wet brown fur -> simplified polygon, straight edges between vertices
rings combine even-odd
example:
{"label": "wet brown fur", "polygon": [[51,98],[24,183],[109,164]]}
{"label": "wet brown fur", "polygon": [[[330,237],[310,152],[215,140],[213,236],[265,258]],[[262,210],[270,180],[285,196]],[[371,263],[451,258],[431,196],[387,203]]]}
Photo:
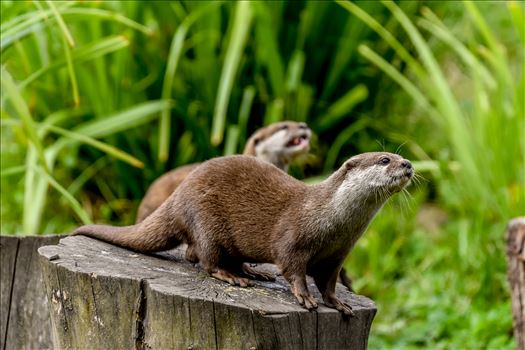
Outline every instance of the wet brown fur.
{"label": "wet brown fur", "polygon": [[[251,284],[246,277],[267,278],[246,267],[246,262],[274,263],[281,269],[299,303],[309,309],[317,308],[317,303],[307,289],[305,275],[311,275],[320,291],[327,306],[333,307],[347,314],[352,314],[351,308],[335,297],[335,285],[344,259],[388,197],[404,187],[412,175],[410,163],[397,155],[386,153],[366,153],[351,158],[338,170],[322,183],[309,186],[295,179],[276,167],[254,157],[234,156],[216,158],[206,162],[194,170],[169,198],[151,215],[139,224],[123,227],[100,225],[88,225],[80,227],[73,233],[92,237],[141,252],[168,250],[184,242],[193,248],[195,255],[209,274],[219,279],[242,286]],[[369,174],[369,166],[385,186],[377,190],[366,187],[369,181],[363,174]],[[392,160],[389,165],[378,165],[385,156]]]}

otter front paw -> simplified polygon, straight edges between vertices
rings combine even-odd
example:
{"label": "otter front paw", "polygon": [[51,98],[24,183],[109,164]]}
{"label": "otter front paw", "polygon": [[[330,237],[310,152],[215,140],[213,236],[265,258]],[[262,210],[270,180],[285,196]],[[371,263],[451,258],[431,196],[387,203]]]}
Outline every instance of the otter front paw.
{"label": "otter front paw", "polygon": [[318,306],[317,302],[314,297],[310,294],[294,293],[294,294],[298,301],[300,305],[311,311],[312,310],[317,308]]}
{"label": "otter front paw", "polygon": [[355,315],[353,311],[351,306],[346,303],[342,302],[341,300],[334,296],[323,297],[325,305],[328,307],[334,308],[339,311],[343,312],[343,314],[354,317]]}

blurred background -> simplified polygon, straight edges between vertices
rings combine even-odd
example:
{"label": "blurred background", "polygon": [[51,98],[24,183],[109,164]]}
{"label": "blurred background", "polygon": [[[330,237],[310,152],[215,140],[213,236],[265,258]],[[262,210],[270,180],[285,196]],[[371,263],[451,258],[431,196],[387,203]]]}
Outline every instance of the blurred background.
{"label": "blurred background", "polygon": [[353,1],[272,1],[268,2],[176,1],[1,1],[1,234],[39,234],[68,232],[82,223],[95,222],[122,225],[133,223],[139,201],[152,181],[167,170],[211,157],[242,152],[245,141],[254,130],[275,121],[288,119],[307,122],[316,135],[311,157],[291,170],[294,176],[314,182],[326,176],[352,154],[368,151],[392,151],[412,160],[423,181],[410,187],[410,196],[396,195],[377,217],[345,263],[357,293],[373,298],[379,307],[369,342],[370,349],[513,349],[511,308],[506,275],[504,232],[508,219],[525,214],[525,80],[524,69],[525,26],[523,2]]}

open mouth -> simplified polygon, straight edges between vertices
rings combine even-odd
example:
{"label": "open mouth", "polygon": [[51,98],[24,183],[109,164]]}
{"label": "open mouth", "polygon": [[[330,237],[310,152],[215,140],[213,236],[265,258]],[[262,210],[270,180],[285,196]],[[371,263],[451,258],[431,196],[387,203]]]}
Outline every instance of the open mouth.
{"label": "open mouth", "polygon": [[286,147],[304,147],[308,146],[309,142],[309,140],[307,136],[305,135],[301,135],[291,139],[286,145]]}

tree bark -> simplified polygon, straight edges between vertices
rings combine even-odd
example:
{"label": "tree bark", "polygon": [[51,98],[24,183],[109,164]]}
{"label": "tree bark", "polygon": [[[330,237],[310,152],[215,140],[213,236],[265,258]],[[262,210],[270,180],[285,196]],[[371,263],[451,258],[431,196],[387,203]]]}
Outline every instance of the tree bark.
{"label": "tree bark", "polygon": [[506,237],[507,241],[508,269],[508,277],[511,289],[512,305],[514,328],[514,334],[517,345],[517,350],[525,350],[525,217],[521,217],[513,220],[508,224]]}
{"label": "tree bark", "polygon": [[[58,245],[39,248],[50,307],[56,347],[63,349],[211,349],[366,349],[370,327],[377,308],[370,299],[350,293],[342,285],[337,287],[337,295],[353,306],[356,317],[345,317],[337,311],[326,307],[321,303],[317,311],[309,312],[298,305],[283,277],[278,276],[276,282],[256,282],[255,287],[245,288],[235,287],[210,277],[199,267],[184,261],[182,249],[149,256],[136,253],[82,236],[63,238]],[[256,268],[275,272],[273,265],[263,264]],[[318,291],[309,279],[309,287],[321,301]]]}

